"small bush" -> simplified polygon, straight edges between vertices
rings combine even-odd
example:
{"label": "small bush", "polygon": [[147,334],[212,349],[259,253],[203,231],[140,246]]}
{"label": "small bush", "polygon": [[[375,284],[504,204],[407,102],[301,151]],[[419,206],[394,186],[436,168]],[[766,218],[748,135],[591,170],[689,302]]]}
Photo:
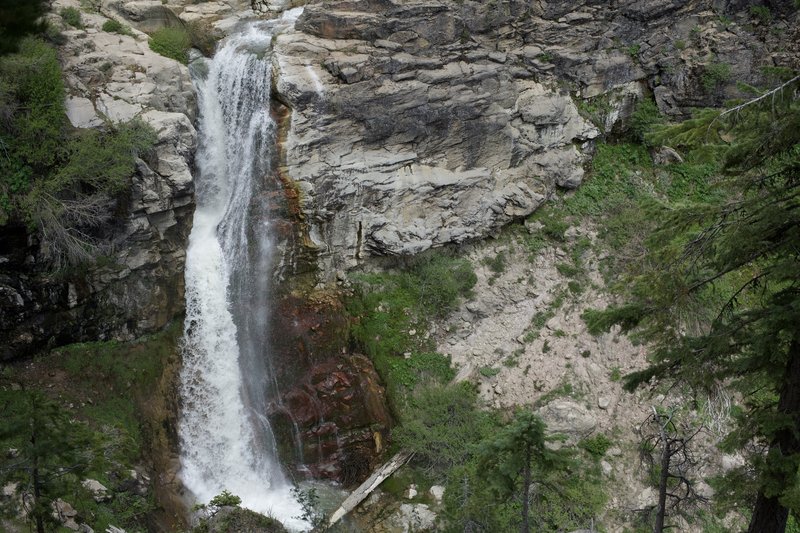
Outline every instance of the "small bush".
{"label": "small bush", "polygon": [[765,24],[769,23],[773,18],[772,13],[768,7],[761,5],[751,6],[750,11],[751,15],[762,23]]}
{"label": "small bush", "polygon": [[131,29],[118,21],[113,19],[110,19],[103,23],[102,30],[111,33],[115,33],[125,35],[131,35]]}
{"label": "small bush", "polygon": [[477,407],[478,396],[473,386],[467,383],[461,383],[452,385],[427,387],[417,392],[412,399],[410,408],[401,419],[401,425],[393,430],[392,436],[395,442],[404,449],[415,452],[415,460],[429,468],[434,478],[438,481],[447,475],[449,469],[465,464],[474,454],[474,444],[492,434],[496,427],[496,420],[492,414]]}
{"label": "small bush", "polygon": [[584,289],[582,285],[577,281],[573,280],[568,282],[568,289],[573,295],[577,296],[583,293]]}
{"label": "small bush", "polygon": [[611,447],[613,443],[605,434],[598,434],[580,441],[579,446],[588,452],[592,456],[597,459],[602,458],[610,447]]}
{"label": "small bush", "polygon": [[488,267],[494,274],[498,275],[506,271],[506,260],[505,253],[501,251],[496,255],[492,257],[488,257],[483,259],[482,263]]}
{"label": "small bush", "polygon": [[500,369],[495,368],[490,366],[486,366],[479,368],[478,372],[483,376],[489,378],[493,377],[500,373]]}
{"label": "small bush", "polygon": [[224,507],[228,506],[233,507],[239,506],[241,503],[241,498],[231,493],[227,490],[223,490],[223,492],[217,495],[209,501],[209,505],[216,507]]}
{"label": "small bush", "polygon": [[647,145],[647,134],[656,126],[664,123],[664,119],[661,115],[657,105],[651,99],[645,99],[638,102],[630,120],[630,131],[635,140]]}
{"label": "small bush", "polygon": [[78,29],[82,29],[83,27],[81,12],[77,8],[71,7],[66,7],[61,10],[60,14],[65,23]]}
{"label": "small bush", "polygon": [[731,76],[731,68],[729,64],[725,63],[712,63],[704,66],[704,72],[700,81],[707,93],[712,91],[721,84],[729,80]]}
{"label": "small bush", "polygon": [[184,27],[166,27],[155,31],[151,36],[149,40],[149,45],[152,50],[161,55],[178,61],[184,64],[188,64],[188,52],[191,46],[191,39],[189,34]]}
{"label": "small bush", "polygon": [[556,269],[559,273],[561,275],[565,277],[574,278],[578,276],[582,273],[582,269],[576,266],[572,265],[568,263],[556,263]]}

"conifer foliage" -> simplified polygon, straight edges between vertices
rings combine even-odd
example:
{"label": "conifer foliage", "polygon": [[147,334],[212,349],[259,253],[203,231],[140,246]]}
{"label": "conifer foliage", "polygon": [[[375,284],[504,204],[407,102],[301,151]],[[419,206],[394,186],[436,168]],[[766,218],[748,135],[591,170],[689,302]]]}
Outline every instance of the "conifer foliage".
{"label": "conifer foliage", "polygon": [[695,387],[710,387],[720,382],[736,387],[741,396],[742,408],[735,431],[725,441],[732,449],[752,449],[753,488],[757,488],[749,532],[784,532],[789,512],[800,514],[800,485],[797,478],[800,465],[800,75],[773,90],[725,111],[705,111],[683,124],[663,129],[650,138],[656,143],[669,142],[720,159],[725,175],[723,200],[689,205],[667,213],[660,230],[650,239],[650,259],[655,267],[633,278],[625,304],[585,315],[591,329],[602,330],[616,323],[626,330],[636,330],[652,345],[652,366],[626,377],[630,390],[651,380],[677,380]]}

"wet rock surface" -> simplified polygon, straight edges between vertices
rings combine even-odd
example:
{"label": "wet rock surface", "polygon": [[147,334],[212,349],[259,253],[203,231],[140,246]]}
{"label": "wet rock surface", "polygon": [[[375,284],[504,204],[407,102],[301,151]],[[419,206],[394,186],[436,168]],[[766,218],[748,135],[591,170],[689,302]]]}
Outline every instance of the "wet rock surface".
{"label": "wet rock surface", "polygon": [[299,476],[334,480],[347,485],[356,484],[368,476],[384,449],[391,421],[383,387],[371,362],[364,356],[350,353],[347,345],[349,323],[336,293],[317,294],[313,293],[300,298],[296,295],[283,295],[273,318],[273,345],[276,393],[267,413],[279,444],[282,460],[290,465]]}

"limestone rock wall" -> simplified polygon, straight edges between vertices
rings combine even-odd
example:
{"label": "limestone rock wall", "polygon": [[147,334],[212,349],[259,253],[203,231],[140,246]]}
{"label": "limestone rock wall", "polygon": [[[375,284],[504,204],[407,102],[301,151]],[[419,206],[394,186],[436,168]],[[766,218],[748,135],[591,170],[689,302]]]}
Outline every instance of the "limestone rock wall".
{"label": "limestone rock wall", "polygon": [[581,184],[595,138],[622,128],[639,98],[651,91],[664,114],[683,117],[694,107],[721,104],[725,99],[742,95],[736,82],[767,86],[771,81],[764,67],[797,66],[797,13],[774,6],[775,19],[768,24],[751,14],[748,6],[722,1],[641,2],[637,0],[525,2],[515,0],[447,2],[443,1],[339,0],[306,5],[293,31],[279,36],[275,44],[275,94],[292,112],[284,146],[285,173],[297,184],[312,246],[317,249],[323,282],[373,256],[417,253],[431,247],[485,237],[510,220],[533,212],[558,187],[573,188]]}

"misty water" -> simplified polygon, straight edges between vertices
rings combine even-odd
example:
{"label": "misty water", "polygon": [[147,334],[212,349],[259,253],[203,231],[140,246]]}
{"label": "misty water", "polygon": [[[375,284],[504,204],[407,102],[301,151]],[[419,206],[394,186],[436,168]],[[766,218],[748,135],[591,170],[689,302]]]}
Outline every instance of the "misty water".
{"label": "misty water", "polygon": [[199,110],[196,185],[196,210],[186,258],[186,312],[180,392],[182,407],[179,429],[182,462],[181,479],[197,500],[204,503],[225,489],[241,498],[243,507],[274,516],[292,529],[305,529],[306,524],[295,517],[303,514],[278,461],[274,436],[264,413],[274,388],[268,344],[271,276],[274,252],[269,219],[260,200],[270,168],[275,144],[276,126],[269,113],[271,76],[270,44],[274,34],[298,15],[295,11],[281,21],[252,23],[221,42],[213,59],[197,59],[192,64],[192,74],[198,96]]}

